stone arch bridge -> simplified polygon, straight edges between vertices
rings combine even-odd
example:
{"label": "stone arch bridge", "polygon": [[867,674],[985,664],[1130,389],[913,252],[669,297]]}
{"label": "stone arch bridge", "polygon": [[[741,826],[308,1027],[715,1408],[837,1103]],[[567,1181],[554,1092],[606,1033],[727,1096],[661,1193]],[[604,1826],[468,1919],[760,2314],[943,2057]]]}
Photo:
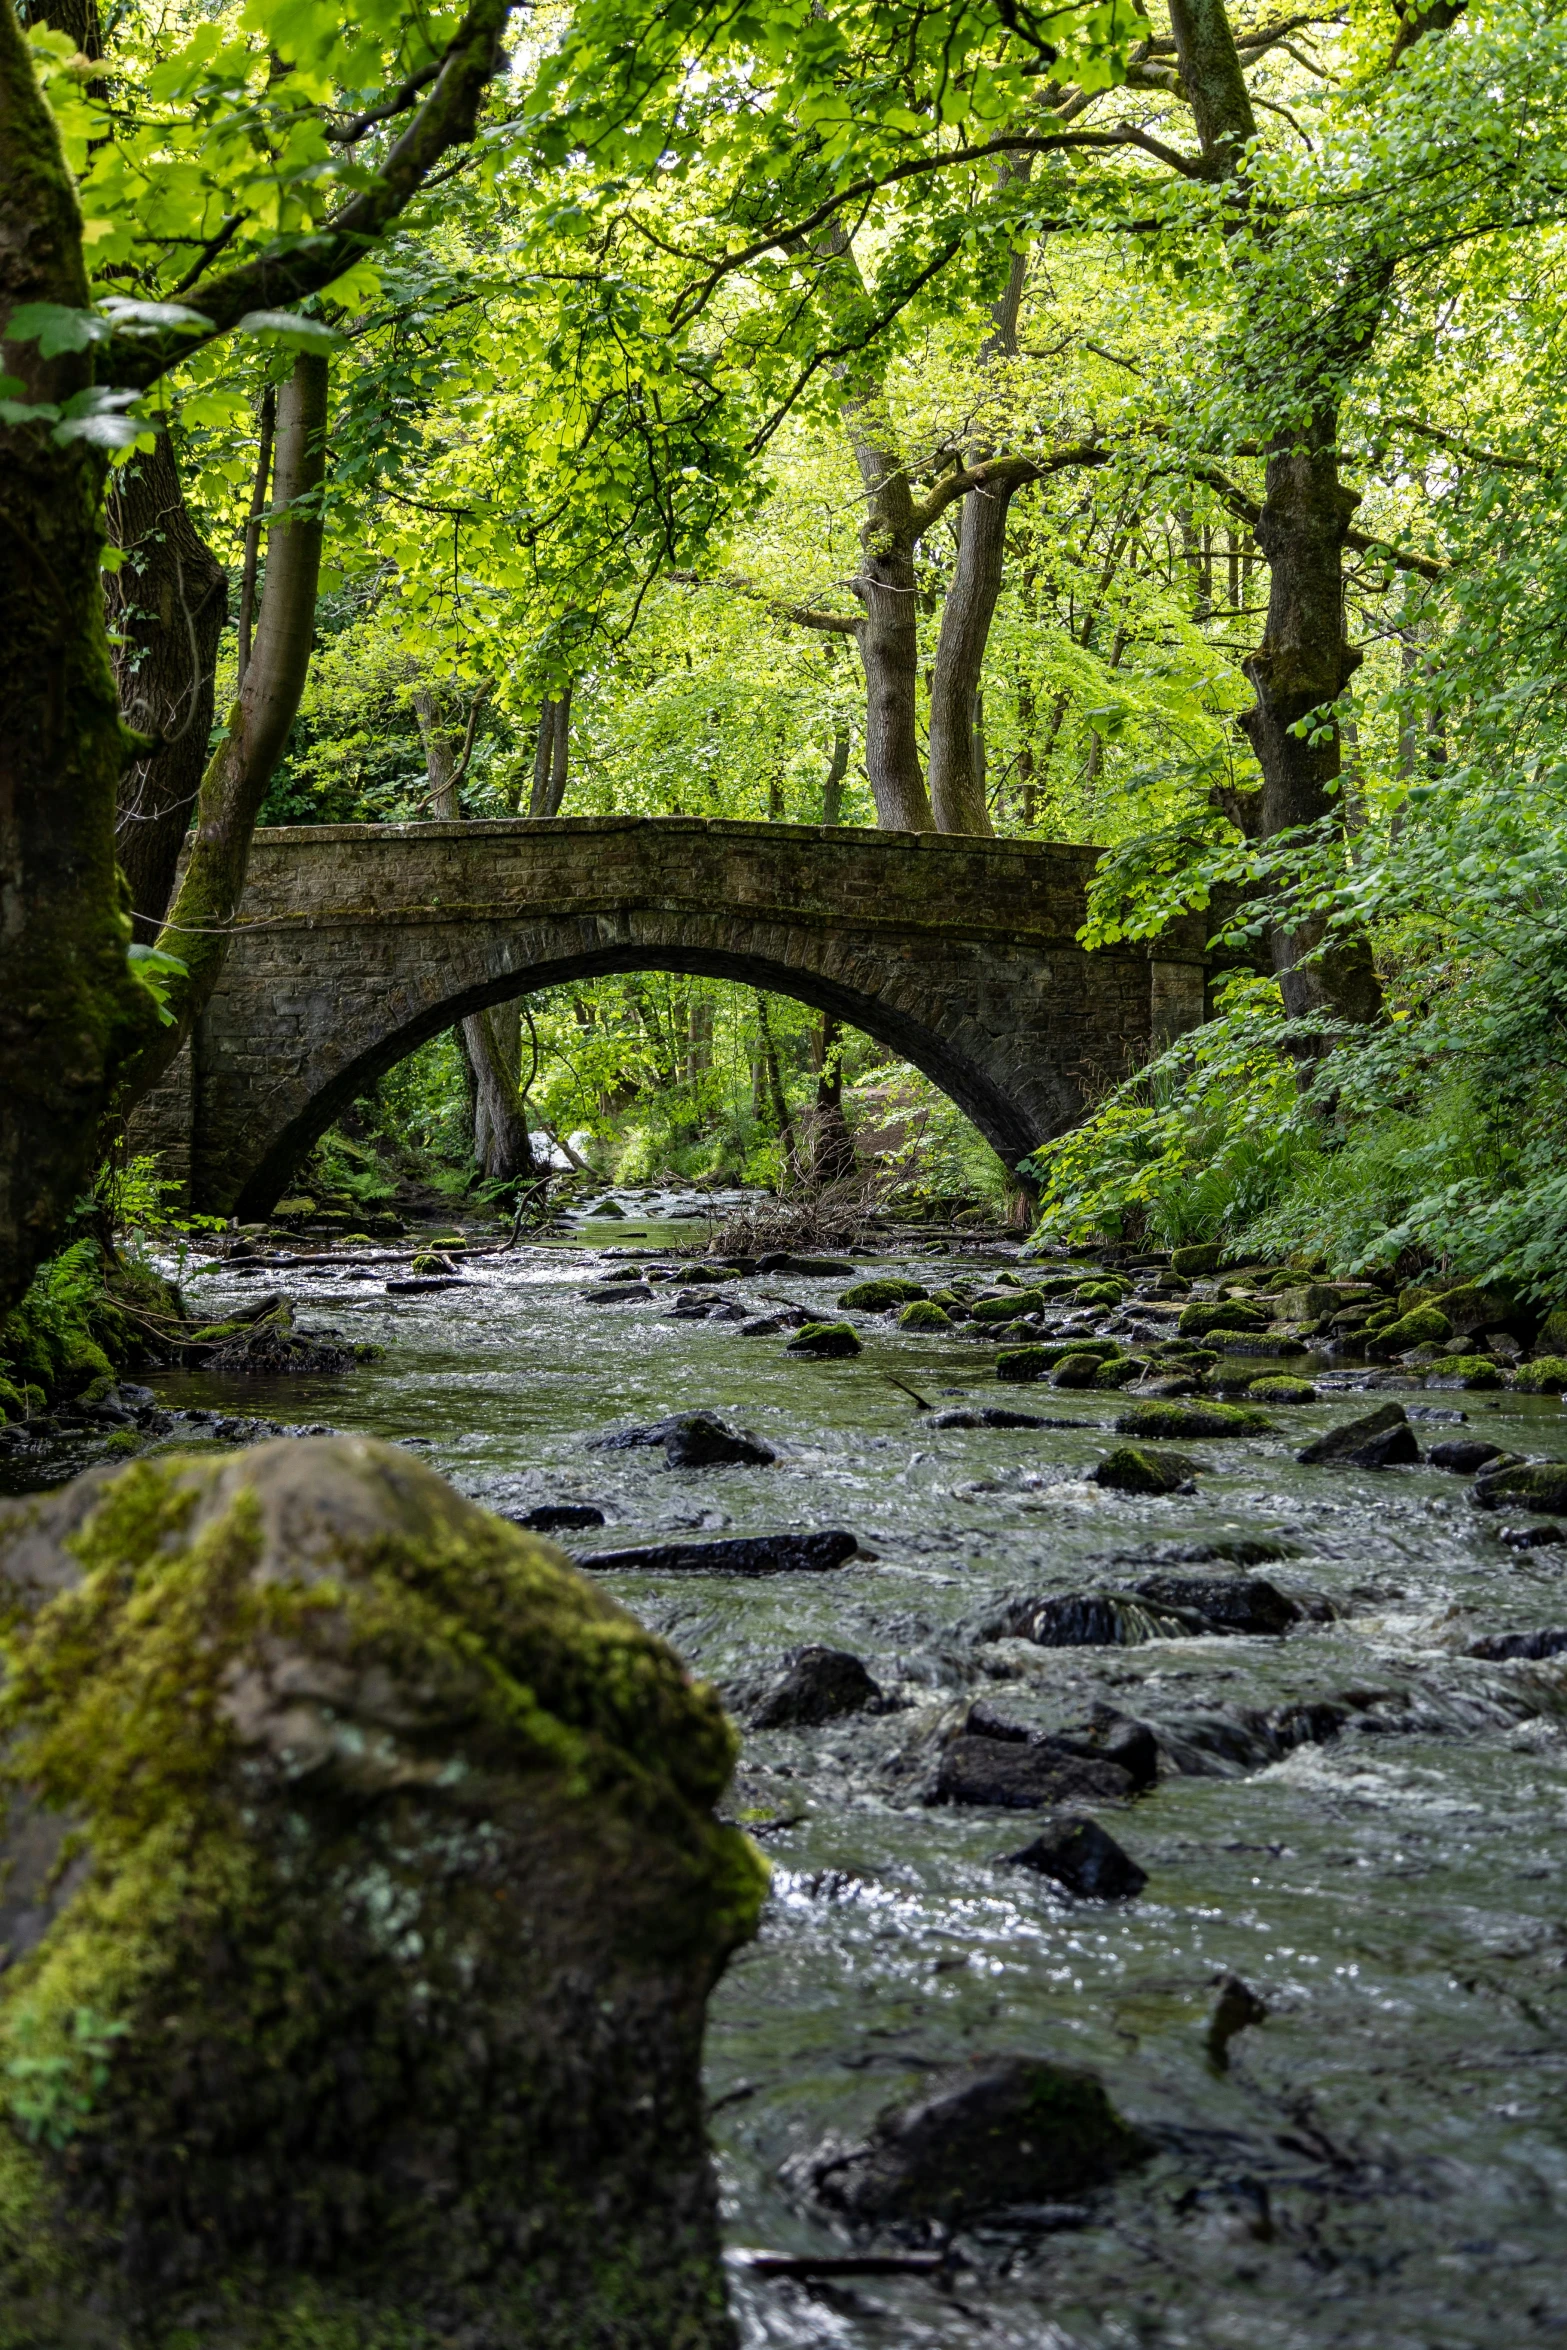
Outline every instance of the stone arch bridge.
{"label": "stone arch bridge", "polygon": [[132,1148],[155,1150],[197,1209],[258,1218],[277,1201],[299,1160],[344,1107],[407,1053],[469,1013],[546,987],[608,973],[657,968],[734,980],[832,1012],[919,1067],[967,1114],[1009,1165],[1081,1117],[1092,1093],[1205,1016],[1205,921],[1186,917],[1155,939],[1087,952],[1076,943],[1096,850],[1001,840],[679,818],[329,826],[264,830],[255,835],[243,908],[219,987],[186,1052],[132,1121]]}

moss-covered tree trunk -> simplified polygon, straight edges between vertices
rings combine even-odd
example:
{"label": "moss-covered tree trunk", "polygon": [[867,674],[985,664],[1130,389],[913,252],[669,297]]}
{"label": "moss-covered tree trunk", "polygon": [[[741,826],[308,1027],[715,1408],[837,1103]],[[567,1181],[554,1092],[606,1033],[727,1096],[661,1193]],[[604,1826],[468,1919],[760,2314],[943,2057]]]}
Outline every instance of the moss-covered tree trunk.
{"label": "moss-covered tree trunk", "polygon": [[[121,1056],[155,1025],[153,1005],[126,965],[130,933],[114,865],[115,802],[126,751],[106,638],[100,577],[102,461],[85,439],[59,441],[48,418],[0,425],[0,1071],[0,1313],[22,1295],[36,1266],[56,1243],[73,1200],[90,1180],[100,1126]],[[75,192],[13,8],[0,8],[0,321],[26,303],[84,309],[88,294]],[[60,405],[89,383],[86,356],[42,357],[37,339],[0,343],[0,361],[18,403]]]}

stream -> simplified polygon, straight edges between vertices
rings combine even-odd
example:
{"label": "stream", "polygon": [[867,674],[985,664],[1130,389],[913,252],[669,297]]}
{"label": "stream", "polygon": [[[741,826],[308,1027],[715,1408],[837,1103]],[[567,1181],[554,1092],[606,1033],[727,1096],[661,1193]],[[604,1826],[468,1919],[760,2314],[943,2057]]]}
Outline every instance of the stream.
{"label": "stream", "polygon": [[[738,2320],[747,2350],[838,2344],[845,2350],[1185,2350],[1486,2350],[1567,2340],[1567,1921],[1559,1863],[1567,1824],[1567,1660],[1485,1662],[1464,1653],[1477,1637],[1567,1623],[1567,1546],[1510,1550],[1462,1478],[1425,1466],[1375,1471],[1296,1464],[1307,1439],[1370,1409],[1362,1373],[1306,1371],[1345,1391],[1271,1413],[1277,1434],[1189,1444],[1208,1465],[1195,1494],[1137,1498],[1084,1480],[1113,1443],[1114,1394],[998,1387],[992,1347],[859,1314],[860,1357],[812,1361],[728,1321],[669,1318],[673,1287],[612,1307],[582,1297],[612,1248],[646,1264],[702,1232],[690,1219],[599,1221],[475,1265],[460,1287],[406,1296],[332,1268],[269,1269],[314,1326],[384,1345],[384,1357],[342,1377],[269,1382],[166,1373],[154,1381],[161,1404],[349,1429],[410,1443],[472,1498],[514,1517],[547,1503],[597,1504],[604,1529],[559,1538],[580,1550],[737,1532],[848,1528],[862,1551],[837,1571],[745,1579],[641,1571],[606,1578],[615,1595],[725,1691],[740,1720],[798,1643],[853,1650],[895,1704],[818,1727],[747,1732],[729,1811],[757,1835],[775,1870],[760,1937],[733,1961],[711,2004],[707,2069]],[[1106,2190],[960,2236],[940,2274],[817,2278],[758,2273],[743,2248],[842,2255],[850,2240],[788,2191],[779,2167],[832,2132],[851,2136],[958,2057],[1001,2049],[1089,2065],[1158,2151]],[[1185,1740],[1197,1763],[1099,1817],[1149,1875],[1145,1892],[1125,1903],[1076,1902],[1005,1858],[1037,1833],[1037,1816],[926,1803],[939,1729],[977,1698],[1025,1729],[1080,1725],[1103,1702]],[[1284,1637],[1168,1637],[1131,1647],[1044,1648],[981,1635],[1000,1603],[1219,1565],[1332,1603]],[[1403,1393],[1422,1446],[1462,1432],[1544,1458],[1567,1456],[1561,1403],[1512,1393],[1418,1393]],[[657,1448],[587,1451],[591,1435],[702,1406],[776,1448],[773,1466],[670,1469]],[[1245,1713],[1325,1698],[1348,1708],[1342,1733],[1261,1763],[1223,1730]],[[940,1251],[900,1237],[864,1266],[930,1283],[1013,1261],[1000,1245]],[[846,1280],[789,1274],[726,1284],[753,1315],[790,1300],[831,1317]],[[1216,2068],[1204,2037],[1222,1973],[1238,1974],[1268,2008]],[[1006,1403],[1071,1423],[1048,1429],[934,1428],[894,1376],[940,1409]],[[214,1315],[258,1290],[228,1269],[186,1285]]]}

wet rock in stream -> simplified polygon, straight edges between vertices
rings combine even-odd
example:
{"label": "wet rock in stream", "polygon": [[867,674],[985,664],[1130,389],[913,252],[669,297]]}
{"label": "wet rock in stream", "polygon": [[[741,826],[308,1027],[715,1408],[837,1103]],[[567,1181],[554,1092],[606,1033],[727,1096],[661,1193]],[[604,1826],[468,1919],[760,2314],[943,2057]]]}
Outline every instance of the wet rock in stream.
{"label": "wet rock in stream", "polygon": [[1489,1464],[1507,1457],[1502,1446],[1479,1439],[1456,1439],[1444,1441],[1433,1446],[1426,1457],[1431,1467],[1470,1477]]}
{"label": "wet rock in stream", "polygon": [[574,1561],[579,1567],[599,1572],[637,1571],[758,1576],[792,1572],[825,1572],[841,1567],[858,1551],[857,1539],[845,1530],[824,1530],[803,1534],[735,1537],[703,1542],[649,1544],[578,1555]]}
{"label": "wet rock in stream", "polygon": [[952,1429],[1059,1429],[1081,1427],[1081,1421],[1059,1417],[1046,1417],[998,1407],[987,1407],[980,1409],[952,1408],[933,1414],[927,1425],[933,1428]]}
{"label": "wet rock in stream", "polygon": [[1476,1506],[1488,1510],[1510,1506],[1555,1515],[1567,1515],[1567,1462],[1538,1462],[1483,1470],[1477,1478],[1471,1497]]}
{"label": "wet rock in stream", "polygon": [[636,1425],[587,1440],[588,1450],[609,1451],[662,1446],[670,1467],[701,1467],[725,1465],[772,1465],[777,1459],[775,1451],[748,1431],[737,1431],[708,1410],[674,1415],[653,1423]]}
{"label": "wet rock in stream", "polygon": [[1548,1628],[1525,1633],[1490,1635],[1472,1642],[1466,1652],[1470,1657],[1490,1661],[1541,1661],[1567,1653],[1567,1628]]}
{"label": "wet rock in stream", "polygon": [[1114,1448],[1093,1472],[1093,1481],[1104,1489],[1139,1495],[1170,1495],[1193,1493],[1195,1476],[1210,1466],[1181,1454],[1128,1445]]}
{"label": "wet rock in stream", "polygon": [[788,2182],[854,2222],[960,2225],[1019,2206],[1047,2204],[1080,2195],[1152,2155],[1152,2143],[1117,2114],[1095,2074],[1032,2056],[982,2056],[937,2078],[914,2102],[884,2111],[859,2145],[832,2139],[785,2167]]}
{"label": "wet rock in stream", "polygon": [[1138,1595],[1162,1610],[1192,1620],[1195,1628],[1240,1636],[1275,1636],[1284,1634],[1306,1614],[1302,1606],[1264,1577],[1183,1577],[1164,1575],[1147,1578],[1136,1586]]}
{"label": "wet rock in stream", "polygon": [[883,1692],[860,1659],[849,1652],[815,1644],[803,1647],[785,1659],[786,1669],[751,1714],[751,1728],[814,1727],[864,1710],[879,1709],[883,1703]]}
{"label": "wet rock in stream", "polygon": [[524,1529],[544,1533],[584,1530],[601,1526],[606,1522],[604,1511],[595,1505],[581,1504],[543,1504],[508,1520]]}
{"label": "wet rock in stream", "polygon": [[1134,1899],[1147,1885],[1147,1874],[1095,1819],[1066,1812],[1050,1822],[1039,1837],[1023,1848],[1006,1856],[1006,1865],[1027,1868],[1043,1876],[1078,1898],[1100,1900]]}
{"label": "wet rock in stream", "polygon": [[1279,1636],[1306,1617],[1308,1609],[1263,1577],[1185,1577],[1157,1575],[1138,1582],[1132,1593],[1094,1592],[1014,1600],[980,1627],[981,1639],[1021,1638],[1041,1647],[1135,1646],[1154,1640],[1210,1635]]}
{"label": "wet rock in stream", "polygon": [[1303,1448],[1296,1456],[1301,1465],[1352,1466],[1377,1469],[1418,1463],[1421,1457],[1418,1442],[1402,1405],[1390,1403],[1330,1431]]}
{"label": "wet rock in stream", "polygon": [[1131,1773],[1110,1761],[1075,1754],[1044,1738],[1020,1743],[962,1731],[942,1751],[929,1801],[934,1804],[974,1805],[1010,1809],[1045,1809],[1075,1802],[1126,1801],[1136,1790]]}

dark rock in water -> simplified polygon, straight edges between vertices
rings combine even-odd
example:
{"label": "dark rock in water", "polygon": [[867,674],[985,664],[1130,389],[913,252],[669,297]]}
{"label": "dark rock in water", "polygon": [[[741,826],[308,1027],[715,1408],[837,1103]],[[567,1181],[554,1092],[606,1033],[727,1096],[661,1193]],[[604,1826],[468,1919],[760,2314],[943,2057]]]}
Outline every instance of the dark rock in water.
{"label": "dark rock in water", "polygon": [[1402,1406],[1391,1402],[1366,1415],[1330,1431],[1301,1450],[1296,1457],[1304,1465],[1339,1465],[1377,1468],[1418,1463],[1421,1457],[1416,1437]]}
{"label": "dark rock in water", "polygon": [[819,1725],[881,1704],[883,1693],[860,1659],[850,1653],[820,1645],[807,1645],[785,1660],[788,1668],[750,1717],[753,1729]]}
{"label": "dark rock in water", "polygon": [[610,1305],[652,1300],[654,1292],[644,1280],[601,1285],[579,1292],[579,1296],[586,1302],[597,1305]]}
{"label": "dark rock in water", "polygon": [[1426,1457],[1430,1466],[1462,1475],[1473,1475],[1489,1463],[1505,1457],[1501,1446],[1478,1439],[1458,1439],[1441,1442],[1432,1447]]}
{"label": "dark rock in water", "polygon": [[998,1714],[984,1700],[977,1700],[970,1707],[964,1723],[965,1734],[992,1738],[1008,1743],[1027,1744],[1035,1741],[1035,1734],[1025,1726]]}
{"label": "dark rock in water", "polygon": [[1094,2074],[1028,2056],[982,2057],[935,2080],[915,2102],[879,2115],[867,2140],[855,2146],[832,2140],[786,2173],[827,2206],[863,2223],[924,2222],[956,2227],[1017,2205],[1046,2203],[1082,2194],[1151,2155],[1152,2143],[1118,2116]]}
{"label": "dark rock in water", "polygon": [[1207,1466],[1183,1455],[1128,1445],[1114,1448],[1096,1468],[1092,1477],[1098,1485],[1109,1490],[1141,1495],[1164,1495],[1192,1492],[1195,1475]]}
{"label": "dark rock in water", "polygon": [[927,1426],[938,1428],[1045,1429],[1079,1427],[1081,1422],[1058,1417],[1046,1417],[995,1407],[976,1409],[953,1408],[933,1415]]}
{"label": "dark rock in water", "polygon": [[1354,1710],[1347,1704],[1318,1700],[1293,1703],[1269,1710],[1246,1708],[1181,1716],[1155,1726],[1161,1748],[1182,1775],[1225,1775],[1267,1767],[1302,1746],[1333,1742]]}
{"label": "dark rock in water", "polygon": [[543,1504],[509,1521],[528,1530],[545,1533],[557,1531],[580,1530],[601,1526],[605,1523],[605,1512],[596,1506],[584,1504]]}
{"label": "dark rock in water", "polygon": [[801,1256],[783,1252],[767,1252],[756,1259],[756,1272],[761,1275],[785,1274],[806,1277],[833,1277],[850,1275],[859,1269],[850,1261],[838,1258]]}
{"label": "dark rock in water", "polygon": [[777,1459],[773,1449],[747,1432],[734,1430],[709,1411],[673,1415],[651,1424],[637,1425],[588,1440],[587,1449],[608,1451],[662,1445],[670,1467],[698,1467],[722,1465],[770,1465]]}
{"label": "dark rock in water", "polygon": [[387,1293],[410,1295],[444,1290],[454,1286],[466,1285],[464,1277],[453,1274],[440,1276],[416,1276],[388,1279],[384,1285]]}
{"label": "dark rock in water", "polygon": [[1567,1533],[1554,1524],[1498,1529],[1498,1538],[1506,1547],[1527,1550],[1557,1545],[1567,1540]]}
{"label": "dark rock in water", "polygon": [[1536,1661],[1550,1658],[1567,1652],[1567,1629],[1556,1628],[1516,1634],[1487,1636],[1472,1643],[1466,1652],[1471,1657],[1491,1661],[1526,1660]]}
{"label": "dark rock in water", "polygon": [[1495,1509],[1511,1506],[1554,1515],[1567,1514],[1567,1462],[1536,1462],[1480,1473],[1470,1496],[1477,1507]]}
{"label": "dark rock in water", "polygon": [[1114,1763],[1072,1755],[1044,1742],[1019,1743],[963,1732],[949,1742],[942,1754],[931,1800],[937,1804],[982,1805],[1011,1809],[1050,1808],[1063,1803],[1125,1800],[1135,1791],[1131,1774]]}
{"label": "dark rock in water", "polygon": [[1228,2070],[1228,2044],[1239,2032],[1263,2022],[1269,2011],[1265,2003],[1237,1975],[1225,1973],[1215,1978],[1219,1993],[1206,2035],[1206,2045],[1211,2063],[1220,2071]]}
{"label": "dark rock in water", "polygon": [[856,1538],[844,1530],[824,1530],[807,1534],[737,1537],[710,1541],[643,1545],[581,1555],[574,1562],[581,1568],[605,1572],[634,1571],[709,1573],[756,1576],[798,1571],[820,1572],[837,1569],[856,1553]]}
{"label": "dark rock in water", "polygon": [[1146,1604],[1116,1595],[1088,1593],[1014,1602],[994,1624],[990,1637],[1018,1637],[1046,1647],[1137,1645],[1162,1637],[1180,1637],[1189,1627],[1185,1621],[1167,1614],[1160,1616]]}
{"label": "dark rock in water", "polygon": [[798,1315],[781,1314],[751,1318],[742,1322],[739,1334],[753,1337],[774,1335],[784,1330],[800,1327],[804,1318]]}
{"label": "dark rock in water", "polygon": [[1007,1864],[1026,1867],[1046,1876],[1072,1894],[1085,1899],[1116,1900],[1135,1898],[1147,1884],[1147,1874],[1094,1819],[1066,1812],[1052,1822],[1034,1842],[1007,1857]]}
{"label": "dark rock in water", "polygon": [[771,1447],[745,1432],[735,1431],[712,1415],[700,1412],[678,1418],[669,1429],[664,1440],[665,1455],[670,1467],[703,1467],[721,1465],[771,1465],[777,1456]]}
{"label": "dark rock in water", "polygon": [[1158,1608],[1198,1618],[1204,1627],[1222,1633],[1241,1635],[1280,1635],[1302,1619],[1302,1609],[1264,1577],[1183,1577],[1164,1575],[1147,1578],[1136,1585],[1137,1593]]}
{"label": "dark rock in water", "polygon": [[842,1359],[859,1355],[863,1350],[859,1335],[846,1323],[817,1322],[804,1324],[786,1348],[787,1352],[828,1359]]}

